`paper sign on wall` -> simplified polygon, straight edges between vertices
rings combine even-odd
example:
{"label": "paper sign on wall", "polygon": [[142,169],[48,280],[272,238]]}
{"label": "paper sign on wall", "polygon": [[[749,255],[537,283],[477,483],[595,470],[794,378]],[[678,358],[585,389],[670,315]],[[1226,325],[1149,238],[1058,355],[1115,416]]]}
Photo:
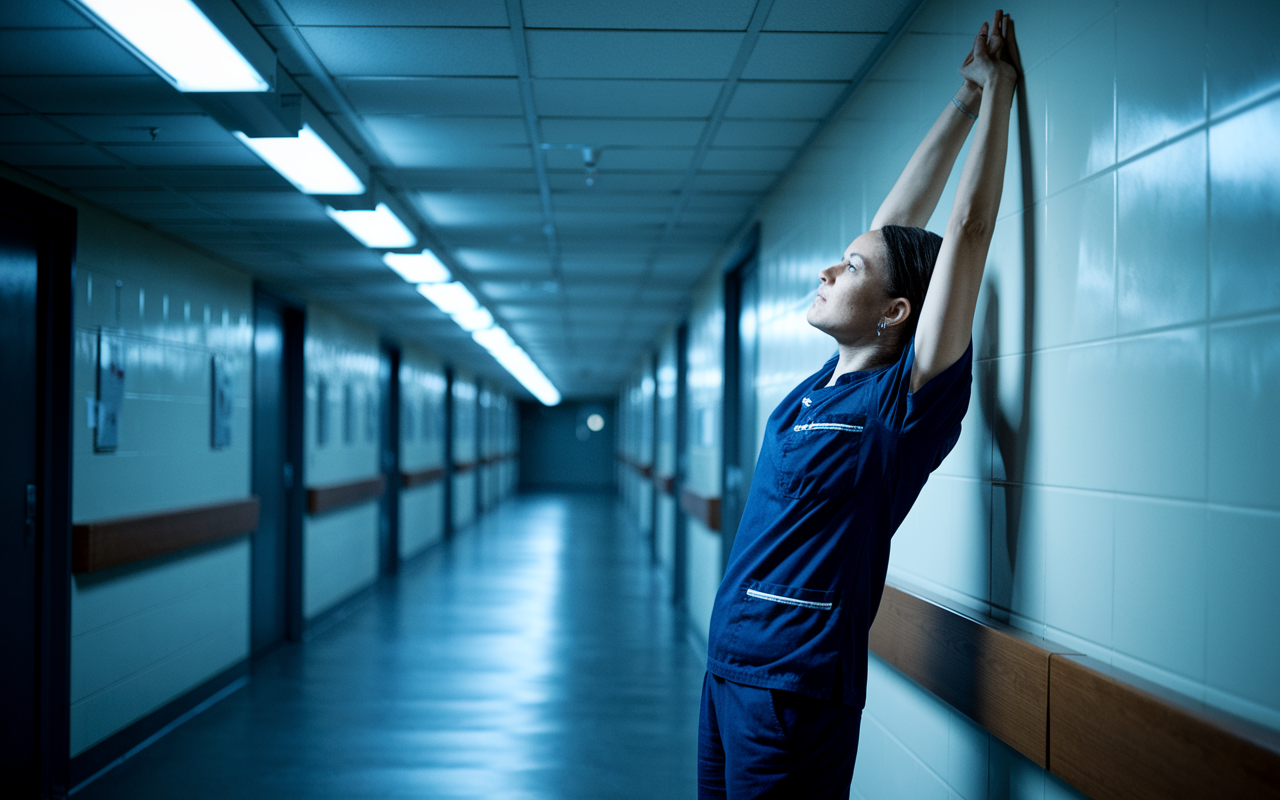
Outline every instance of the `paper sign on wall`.
{"label": "paper sign on wall", "polygon": [[233,378],[224,358],[220,356],[212,356],[211,440],[212,448],[217,450],[229,447],[231,443],[231,429],[234,389]]}
{"label": "paper sign on wall", "polygon": [[122,335],[99,328],[96,423],[94,448],[96,452],[111,452],[118,448],[120,416],[124,395],[124,345]]}

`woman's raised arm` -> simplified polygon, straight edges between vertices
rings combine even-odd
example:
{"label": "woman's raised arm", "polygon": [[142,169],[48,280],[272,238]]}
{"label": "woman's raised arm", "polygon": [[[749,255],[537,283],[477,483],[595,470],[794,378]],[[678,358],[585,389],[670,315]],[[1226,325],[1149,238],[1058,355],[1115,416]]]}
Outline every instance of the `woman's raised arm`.
{"label": "woman's raised arm", "polygon": [[876,230],[888,225],[924,227],[932,215],[959,153],[979,111],[982,99],[982,87],[967,79],[946,106],[910,159],[901,175],[873,218],[870,229]]}
{"label": "woman's raised arm", "polygon": [[915,336],[915,357],[911,381],[913,392],[962,357],[969,344],[981,280],[1001,198],[1008,145],[1010,109],[1018,75],[1013,21],[997,10],[993,25],[984,24],[976,39],[973,52],[961,70],[964,77],[983,86],[983,103],[975,128],[975,137],[960,177],[955,201],[920,315]]}

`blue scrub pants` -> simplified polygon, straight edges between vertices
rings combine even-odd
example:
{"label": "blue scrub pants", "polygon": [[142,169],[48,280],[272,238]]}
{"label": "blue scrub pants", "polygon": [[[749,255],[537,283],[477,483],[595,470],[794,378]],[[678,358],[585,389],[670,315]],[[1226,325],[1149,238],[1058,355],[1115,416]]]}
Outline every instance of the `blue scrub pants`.
{"label": "blue scrub pants", "polygon": [[699,800],[745,800],[755,798],[822,800],[831,799],[848,800],[860,730],[861,709],[793,693],[738,684],[708,673],[704,679],[700,714],[698,768]]}

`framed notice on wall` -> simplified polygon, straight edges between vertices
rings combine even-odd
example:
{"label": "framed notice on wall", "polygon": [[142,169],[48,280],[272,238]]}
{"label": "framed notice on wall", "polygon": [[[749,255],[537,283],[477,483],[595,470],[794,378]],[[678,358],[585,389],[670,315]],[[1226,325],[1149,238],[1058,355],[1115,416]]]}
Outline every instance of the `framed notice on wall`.
{"label": "framed notice on wall", "polygon": [[234,388],[232,375],[224,357],[214,355],[211,361],[212,365],[211,380],[212,391],[211,404],[211,445],[214,450],[223,449],[230,446]]}
{"label": "framed notice on wall", "polygon": [[96,452],[110,452],[116,450],[119,444],[120,417],[124,395],[125,370],[124,365],[125,354],[123,335],[100,328],[99,333],[97,381],[97,398],[95,410],[95,434],[94,447]]}

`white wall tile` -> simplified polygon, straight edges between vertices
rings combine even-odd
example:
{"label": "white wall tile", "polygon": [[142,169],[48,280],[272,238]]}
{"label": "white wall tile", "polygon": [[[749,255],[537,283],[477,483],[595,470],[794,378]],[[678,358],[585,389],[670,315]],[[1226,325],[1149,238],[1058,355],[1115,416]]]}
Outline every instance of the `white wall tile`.
{"label": "white wall tile", "polygon": [[1045,531],[1045,623],[1049,625],[1108,648],[1112,642],[1113,549],[1114,545],[1114,499],[1109,495],[1046,489],[1037,493],[1038,506],[1037,525]]}
{"label": "white wall tile", "polygon": [[1050,88],[1047,104],[1048,123],[1047,190],[1050,195],[1115,164],[1114,105],[1115,47],[1115,16],[1109,13],[1048,58],[1034,76],[1028,74],[1027,81],[1044,81]]}
{"label": "white wall tile", "polygon": [[990,600],[996,612],[1007,612],[1024,627],[1036,623],[1043,624],[1045,617],[1045,583],[1047,538],[1049,533],[1044,524],[1052,509],[1044,498],[1045,490],[1039,488],[997,485],[992,488],[992,512],[991,581]]}
{"label": "white wall tile", "polygon": [[1280,88],[1280,63],[1275,56],[1276,37],[1280,34],[1280,6],[1273,3],[1258,3],[1251,0],[1215,0],[1207,17],[1208,47],[1208,87],[1210,111],[1215,116]]}
{"label": "white wall tile", "polygon": [[[1272,513],[1210,508],[1208,515],[1208,536],[1213,545],[1207,548],[1207,653],[1206,676],[1208,685],[1274,710],[1280,708],[1280,681],[1276,681],[1276,664],[1280,662],[1280,616],[1275,612],[1280,606],[1280,581],[1276,580],[1276,565],[1280,563],[1280,515]],[[1274,724],[1274,719],[1263,722]]]}
{"label": "white wall tile", "polygon": [[1280,251],[1280,148],[1259,145],[1275,138],[1280,128],[1280,100],[1275,100],[1213,126],[1209,131],[1211,314],[1221,316],[1280,308],[1280,271],[1277,267]]}
{"label": "white wall tile", "polygon": [[313,618],[370,583],[376,578],[378,565],[377,540],[377,504],[370,502],[320,515],[308,517],[304,526],[303,543],[303,614],[308,620]]}
{"label": "white wall tile", "polygon": [[1207,225],[1206,134],[1197,133],[1122,167],[1118,172],[1118,224],[1116,249],[1118,277],[1118,331],[1129,332],[1204,319],[1207,309]]}
{"label": "white wall tile", "polygon": [[1276,398],[1280,396],[1280,317],[1273,316],[1250,321],[1216,325],[1210,328],[1208,436],[1208,474],[1209,497],[1213,502],[1280,509],[1280,481],[1277,477],[1277,455],[1280,451],[1280,421],[1276,414]]}
{"label": "white wall tile", "polygon": [[[1110,172],[1055,195],[1046,202],[1045,236],[1040,251],[1044,262],[1036,271],[1034,337],[1036,347],[1042,348],[1105,338],[1116,334],[1115,203],[1115,176]],[[1010,298],[1014,306],[1018,298]]]}
{"label": "white wall tile", "polygon": [[1115,650],[1200,681],[1204,678],[1205,640],[1205,568],[1207,551],[1206,516],[1204,505],[1123,497],[1115,499],[1114,632]]}
{"label": "white wall tile", "polygon": [[1205,121],[1206,113],[1205,96],[1206,0],[1125,0],[1118,4],[1116,21],[1117,57],[1116,77],[1118,156],[1122,160]]}

